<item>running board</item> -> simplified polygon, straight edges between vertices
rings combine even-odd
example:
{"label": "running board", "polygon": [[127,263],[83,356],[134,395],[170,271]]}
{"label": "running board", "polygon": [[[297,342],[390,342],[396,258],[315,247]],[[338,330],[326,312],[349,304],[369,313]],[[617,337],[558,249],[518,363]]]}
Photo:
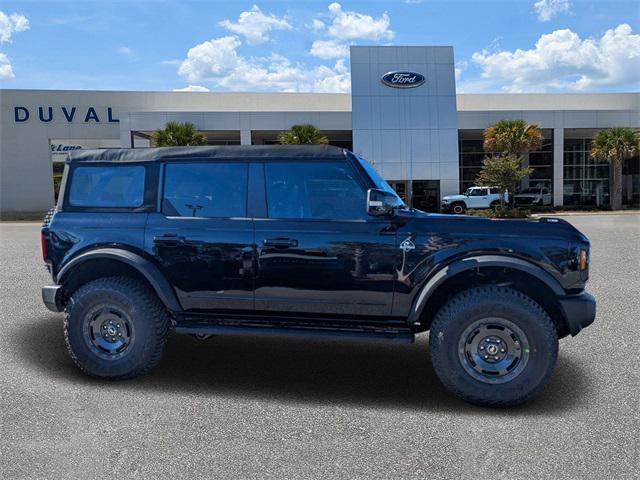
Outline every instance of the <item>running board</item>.
{"label": "running board", "polygon": [[175,326],[175,332],[199,335],[233,335],[256,336],[283,336],[306,337],[315,337],[372,340],[403,343],[414,343],[414,334],[408,331],[404,332],[399,332],[392,329],[381,329],[372,331],[362,330],[342,330],[284,327],[256,326],[239,326],[231,325],[179,323]]}

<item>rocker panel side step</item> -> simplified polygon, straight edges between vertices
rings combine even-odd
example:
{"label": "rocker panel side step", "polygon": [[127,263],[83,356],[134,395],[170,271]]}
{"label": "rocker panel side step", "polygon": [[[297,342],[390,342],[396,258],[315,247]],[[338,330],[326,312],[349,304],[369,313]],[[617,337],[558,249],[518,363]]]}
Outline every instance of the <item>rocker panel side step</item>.
{"label": "rocker panel side step", "polygon": [[200,335],[235,335],[258,336],[286,336],[309,337],[322,337],[350,339],[374,340],[404,343],[414,343],[414,334],[409,331],[400,332],[382,329],[369,331],[363,330],[346,330],[307,328],[260,326],[223,325],[217,324],[206,324],[178,323],[175,327],[175,332]]}

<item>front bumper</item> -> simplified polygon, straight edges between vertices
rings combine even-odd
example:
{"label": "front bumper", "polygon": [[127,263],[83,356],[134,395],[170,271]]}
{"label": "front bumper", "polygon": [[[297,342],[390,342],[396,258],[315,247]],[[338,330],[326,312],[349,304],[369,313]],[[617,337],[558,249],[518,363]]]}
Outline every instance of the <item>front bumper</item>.
{"label": "front bumper", "polygon": [[64,309],[61,299],[61,285],[49,285],[42,287],[42,296],[43,302],[48,309],[54,312],[62,312]]}
{"label": "front bumper", "polygon": [[573,336],[577,335],[582,329],[592,324],[595,319],[596,313],[596,300],[592,295],[586,292],[582,292],[581,294],[565,296],[559,298],[561,306],[569,327],[569,333]]}

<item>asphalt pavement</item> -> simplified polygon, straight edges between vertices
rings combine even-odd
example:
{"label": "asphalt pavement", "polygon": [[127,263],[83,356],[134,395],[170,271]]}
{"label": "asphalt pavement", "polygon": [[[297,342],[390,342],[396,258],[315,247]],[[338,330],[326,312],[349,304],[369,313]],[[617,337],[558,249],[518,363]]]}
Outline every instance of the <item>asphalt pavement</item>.
{"label": "asphalt pavement", "polygon": [[38,223],[0,223],[0,478],[80,479],[101,478],[368,478],[570,479],[638,478],[640,415],[639,411],[640,333],[640,215],[592,215],[566,218],[590,237],[593,251],[589,289],[599,301],[596,323],[575,337],[562,340],[557,368],[549,385],[535,400],[517,408],[494,410],[471,406],[449,395],[438,381],[430,364],[426,334],[413,345],[301,339],[218,337],[202,342],[188,336],[171,335],[162,365],[146,377],[122,382],[99,381],[85,376],[73,365],[64,348],[61,314],[47,312],[40,299],[40,287],[50,280],[40,260]]}

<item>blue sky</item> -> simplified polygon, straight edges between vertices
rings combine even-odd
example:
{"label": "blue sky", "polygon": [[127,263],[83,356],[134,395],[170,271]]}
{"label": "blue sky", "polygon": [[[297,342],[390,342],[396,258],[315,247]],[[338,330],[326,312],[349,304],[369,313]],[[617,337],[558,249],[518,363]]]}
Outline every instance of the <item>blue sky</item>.
{"label": "blue sky", "polygon": [[640,15],[637,1],[527,0],[493,1],[447,1],[423,0],[318,2],[314,1],[94,1],[1,1],[0,6],[0,85],[4,88],[89,89],[110,90],[166,90],[183,89],[221,91],[299,91],[344,92],[349,90],[348,45],[454,45],[458,92],[582,92],[639,91],[640,74]]}

